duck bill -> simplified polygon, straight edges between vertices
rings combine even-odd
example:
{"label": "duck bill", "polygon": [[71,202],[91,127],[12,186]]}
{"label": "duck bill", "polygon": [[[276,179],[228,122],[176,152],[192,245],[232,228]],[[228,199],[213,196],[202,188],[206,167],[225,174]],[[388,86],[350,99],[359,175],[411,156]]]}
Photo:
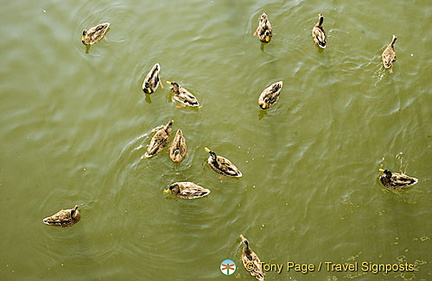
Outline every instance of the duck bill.
{"label": "duck bill", "polygon": [[379,172],[382,172],[382,174],[385,170],[381,168],[380,167]]}
{"label": "duck bill", "polygon": [[265,40],[267,43],[270,42],[270,38],[271,37],[267,36],[266,35]]}
{"label": "duck bill", "polygon": [[164,191],[165,194],[170,194],[171,192],[171,190],[169,189],[165,190]]}
{"label": "duck bill", "polygon": [[145,88],[143,89],[144,93],[149,94],[153,93],[152,89],[150,88]]}
{"label": "duck bill", "polygon": [[209,153],[211,150],[208,148],[206,147],[204,148],[205,152]]}

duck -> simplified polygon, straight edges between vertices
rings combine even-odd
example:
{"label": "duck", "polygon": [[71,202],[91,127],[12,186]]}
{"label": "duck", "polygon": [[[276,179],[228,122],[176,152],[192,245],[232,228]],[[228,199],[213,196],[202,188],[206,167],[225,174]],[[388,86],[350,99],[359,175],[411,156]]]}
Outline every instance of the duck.
{"label": "duck", "polygon": [[271,41],[272,35],[272,29],[271,24],[266,13],[263,13],[260,18],[259,23],[259,24],[256,30],[253,34],[253,36],[258,36],[259,40],[264,43],[268,43]]}
{"label": "duck", "polygon": [[160,126],[154,129],[156,132],[151,139],[146,151],[146,152],[142,158],[147,158],[151,157],[155,155],[159,152],[166,146],[168,145],[170,136],[172,129],[173,119],[166,124],[167,125]]}
{"label": "duck", "polygon": [[176,183],[171,184],[168,189],[163,192],[167,194],[172,193],[178,197],[184,199],[195,199],[203,197],[209,195],[211,191],[208,189],[202,187],[192,182],[174,182]]}
{"label": "duck", "polygon": [[205,147],[205,151],[209,153],[210,155],[208,159],[208,163],[211,168],[216,172],[224,176],[231,177],[242,177],[242,173],[241,172],[231,161],[224,157],[216,155],[217,154],[209,149],[210,148]]}
{"label": "duck", "polygon": [[171,91],[173,95],[173,99],[174,99],[181,103],[185,106],[198,107],[199,103],[196,97],[191,93],[183,87],[178,84],[177,82],[171,81],[167,81],[167,84],[171,85]]}
{"label": "duck", "polygon": [[151,94],[155,92],[157,89],[159,85],[160,85],[163,90],[164,87],[160,78],[160,74],[161,68],[158,62],[152,68],[148,74],[146,76],[143,82],[142,87],[143,92],[147,94]]}
{"label": "duck", "polygon": [[390,43],[383,52],[381,56],[384,67],[384,68],[389,69],[389,73],[393,73],[392,66],[393,68],[393,64],[396,60],[396,53],[394,47],[394,45],[397,39],[396,35],[393,35],[392,40]]}
{"label": "duck", "polygon": [[315,44],[321,48],[325,49],[327,47],[326,38],[326,34],[322,26],[324,18],[322,14],[319,14],[318,16],[319,18],[318,23],[315,24],[312,30],[312,36],[314,40]]}
{"label": "duck", "polygon": [[85,45],[92,45],[97,42],[104,38],[106,41],[106,33],[110,26],[110,22],[106,22],[97,25],[88,29],[84,29],[82,33],[82,43]]}
{"label": "duck", "polygon": [[283,81],[279,81],[272,84],[265,89],[263,91],[260,95],[259,98],[258,102],[259,106],[263,109],[267,109],[275,105],[277,102],[279,98],[281,90],[283,86]]}
{"label": "duck", "polygon": [[173,162],[178,163],[180,163],[184,159],[188,152],[187,151],[186,139],[184,137],[181,129],[178,129],[171,144],[169,149],[170,153],[170,158]]}
{"label": "duck", "polygon": [[241,241],[244,247],[243,246],[242,253],[242,261],[244,268],[248,271],[250,275],[261,281],[265,279],[265,275],[262,269],[262,264],[257,254],[251,249],[249,245],[249,241],[242,235],[240,235]]}
{"label": "duck", "polygon": [[403,173],[394,173],[386,169],[379,169],[380,172],[383,173],[379,178],[384,187],[399,190],[415,185],[418,181],[418,179],[410,176],[408,176]]}
{"label": "duck", "polygon": [[54,215],[47,217],[43,219],[43,223],[47,225],[57,226],[64,227],[68,227],[73,225],[79,221],[81,217],[79,212],[78,209],[79,205],[75,205],[72,209],[61,210],[54,214]]}

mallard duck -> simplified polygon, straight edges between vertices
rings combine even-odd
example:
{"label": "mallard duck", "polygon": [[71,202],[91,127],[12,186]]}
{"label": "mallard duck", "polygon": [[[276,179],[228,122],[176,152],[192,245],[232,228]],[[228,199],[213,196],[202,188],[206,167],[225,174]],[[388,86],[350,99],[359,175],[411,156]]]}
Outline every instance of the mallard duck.
{"label": "mallard duck", "polygon": [[260,18],[259,24],[256,30],[253,34],[253,36],[258,36],[258,37],[261,42],[268,43],[271,41],[272,35],[272,29],[271,24],[266,13],[263,13]]}
{"label": "mallard duck", "polygon": [[161,88],[163,89],[164,87],[160,78],[160,74],[161,68],[160,66],[157,62],[152,68],[145,78],[142,85],[142,90],[147,94],[151,94],[155,92],[160,84]]}
{"label": "mallard duck", "polygon": [[265,89],[263,91],[260,95],[258,102],[259,106],[263,109],[267,109],[275,105],[278,101],[283,84],[283,80],[278,82],[274,83],[269,86]]}
{"label": "mallard duck", "polygon": [[322,26],[324,18],[322,14],[319,14],[319,19],[318,23],[315,24],[312,30],[312,36],[316,45],[324,49],[325,48],[327,47],[326,38],[326,34]]}
{"label": "mallard duck", "polygon": [[88,29],[89,30],[84,29],[82,33],[82,43],[85,45],[91,45],[99,41],[103,38],[106,39],[106,35],[105,35],[107,31],[110,26],[110,23],[106,22],[107,23],[102,23]]}
{"label": "mallard duck", "polygon": [[244,266],[245,270],[249,272],[251,276],[255,277],[258,280],[264,280],[264,275],[265,275],[262,269],[262,265],[259,258],[255,252],[249,247],[249,242],[243,235],[239,235],[242,241],[240,242],[245,246],[242,250],[242,262]]}
{"label": "mallard duck", "polygon": [[389,44],[383,52],[382,55],[382,60],[384,67],[388,69],[389,67],[389,72],[392,73],[393,73],[392,67],[394,62],[396,61],[396,53],[394,47],[394,45],[397,39],[396,35],[393,35],[391,43]]}
{"label": "mallard duck", "polygon": [[216,155],[215,152],[211,151],[210,149],[206,147],[205,151],[209,153],[210,155],[208,159],[208,163],[211,168],[216,172],[225,176],[232,177],[240,177],[243,175],[240,171],[231,161],[224,157]]}
{"label": "mallard duck", "polygon": [[202,187],[191,182],[175,182],[169,186],[169,189],[168,189],[163,192],[167,194],[172,193],[178,197],[184,199],[195,199],[200,198],[206,196],[210,194],[210,190]]}
{"label": "mallard duck", "polygon": [[419,179],[412,177],[408,176],[403,173],[393,173],[389,170],[379,169],[379,171],[383,173],[379,178],[381,182],[385,187],[398,190],[411,186],[417,183]]}
{"label": "mallard duck", "polygon": [[195,96],[183,87],[181,86],[177,83],[173,81],[166,81],[168,82],[166,83],[171,85],[171,91],[173,95],[173,98],[184,105],[195,107],[199,106],[199,103]]}
{"label": "mallard duck", "polygon": [[170,151],[170,157],[173,162],[178,163],[182,161],[185,157],[187,154],[187,150],[186,141],[181,130],[179,129],[178,129],[171,144],[169,149]]}
{"label": "mallard duck", "polygon": [[63,210],[63,209],[51,216],[47,217],[43,219],[43,223],[50,225],[56,226],[67,227],[71,226],[78,222],[80,219],[80,214],[78,210],[79,205],[75,205],[74,208],[70,209]]}
{"label": "mallard duck", "polygon": [[147,147],[147,152],[143,155],[147,158],[154,156],[156,154],[161,151],[164,147],[168,145],[169,141],[169,139],[172,129],[173,120],[171,120],[165,125],[154,129],[156,132],[153,136],[148,146]]}

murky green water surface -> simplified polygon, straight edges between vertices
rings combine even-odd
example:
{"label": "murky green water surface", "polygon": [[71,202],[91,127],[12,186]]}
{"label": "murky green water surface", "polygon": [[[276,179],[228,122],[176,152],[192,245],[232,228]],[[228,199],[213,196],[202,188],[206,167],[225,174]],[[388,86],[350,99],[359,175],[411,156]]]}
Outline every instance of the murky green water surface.
{"label": "murky green water surface", "polygon": [[[0,184],[0,280],[253,280],[241,266],[239,236],[244,233],[263,262],[285,264],[283,273],[267,272],[265,280],[430,280],[432,274],[431,143],[431,24],[432,4],[428,1],[135,1],[10,1],[4,2],[1,11],[0,135],[1,141]],[[151,159],[141,160],[154,128],[174,119],[174,130],[182,128],[190,152],[182,164],[171,163],[166,150]],[[175,80],[195,94],[201,103],[200,109],[178,108],[171,100],[168,87],[146,98],[140,88],[143,79],[155,62],[161,63],[163,80]],[[410,190],[398,193],[386,191],[378,181],[378,168],[387,168],[418,177],[420,182]],[[206,165],[205,145],[233,161],[244,173],[241,179],[221,178]],[[168,196],[162,191],[173,181],[192,181],[212,190],[207,198],[189,201]],[[44,225],[41,219],[63,208],[70,208],[79,203],[83,219],[71,228],[57,228]],[[108,38],[92,46],[87,54],[80,40],[82,30],[105,21],[111,22]],[[278,105],[265,112],[257,106],[259,93],[272,82],[285,81]],[[268,14],[274,29],[273,40],[263,48],[252,34],[263,11]],[[319,12],[324,14],[329,48],[322,52],[314,46],[310,33]],[[397,59],[392,75],[381,67],[380,55],[393,34],[397,34]],[[373,273],[360,267],[361,263],[414,264],[415,272]],[[325,268],[325,262],[360,264],[355,272],[336,272]],[[234,259],[239,269],[230,277],[222,275],[218,266],[226,258]],[[315,270],[306,274],[286,269],[288,261],[303,264],[315,264]]]}

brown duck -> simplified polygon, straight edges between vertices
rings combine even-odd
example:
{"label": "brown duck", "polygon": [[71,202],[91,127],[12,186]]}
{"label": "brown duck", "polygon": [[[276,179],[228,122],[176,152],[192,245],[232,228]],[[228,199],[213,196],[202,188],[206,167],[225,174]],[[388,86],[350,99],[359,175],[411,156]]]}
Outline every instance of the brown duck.
{"label": "brown duck", "polygon": [[327,47],[326,38],[326,34],[322,26],[324,18],[322,14],[320,14],[318,15],[319,19],[318,23],[315,24],[312,30],[312,36],[316,45],[323,49]]}
{"label": "brown duck", "polygon": [[396,53],[394,47],[394,45],[397,39],[396,35],[393,35],[392,41],[390,43],[383,52],[382,55],[382,60],[384,67],[384,68],[389,69],[389,73],[393,73],[392,66],[393,68],[393,64],[396,60]]}
{"label": "brown duck", "polygon": [[403,173],[394,173],[386,169],[387,170],[381,169],[378,170],[383,173],[379,178],[381,182],[385,187],[398,190],[414,185],[418,182],[418,179],[410,176],[408,176]]}
{"label": "brown duck", "polygon": [[266,13],[263,13],[260,18],[259,23],[259,24],[256,30],[253,34],[253,36],[258,36],[259,40],[264,43],[268,43],[271,41],[272,35],[272,29],[271,24]]}
{"label": "brown duck", "polygon": [[171,184],[168,189],[163,192],[167,194],[172,193],[178,197],[184,199],[195,199],[200,198],[206,196],[210,194],[210,190],[202,187],[194,183],[190,182],[176,182],[172,184]]}
{"label": "brown duck", "polygon": [[44,218],[43,221],[45,224],[50,225],[64,227],[68,227],[73,225],[79,221],[81,216],[78,210],[79,205],[75,205],[74,208],[70,209],[63,210],[63,209],[51,216]]}
{"label": "brown duck", "polygon": [[216,153],[212,151],[208,148],[206,146],[205,151],[209,153],[210,155],[208,159],[208,163],[211,168],[216,172],[224,176],[231,177],[242,177],[242,173],[241,172],[231,161],[224,157],[216,155]]}
{"label": "brown duck", "polygon": [[264,280],[264,275],[265,275],[262,269],[262,265],[259,258],[255,252],[251,249],[249,245],[249,241],[242,235],[240,235],[240,237],[242,241],[240,242],[245,246],[242,250],[242,262],[246,270],[247,271],[248,271],[250,275],[254,277],[258,280]]}
{"label": "brown duck", "polygon": [[106,41],[106,33],[110,27],[110,23],[106,22],[107,23],[102,23],[88,29],[84,29],[82,33],[82,43],[85,45],[91,45],[101,40],[101,39],[105,39]]}
{"label": "brown duck", "polygon": [[279,81],[279,82],[274,83],[269,86],[263,90],[259,97],[258,101],[258,105],[263,109],[267,109],[275,105],[279,99],[280,93],[283,86],[283,81]]}
{"label": "brown duck", "polygon": [[156,131],[156,132],[151,139],[146,152],[142,158],[146,157],[147,158],[151,157],[155,155],[168,145],[170,136],[172,129],[173,120],[170,120],[166,125],[158,127],[153,130]]}
{"label": "brown duck", "polygon": [[186,140],[183,135],[182,130],[178,129],[171,144],[169,149],[170,153],[170,158],[173,162],[178,163],[180,163],[184,159],[188,152],[187,151]]}

